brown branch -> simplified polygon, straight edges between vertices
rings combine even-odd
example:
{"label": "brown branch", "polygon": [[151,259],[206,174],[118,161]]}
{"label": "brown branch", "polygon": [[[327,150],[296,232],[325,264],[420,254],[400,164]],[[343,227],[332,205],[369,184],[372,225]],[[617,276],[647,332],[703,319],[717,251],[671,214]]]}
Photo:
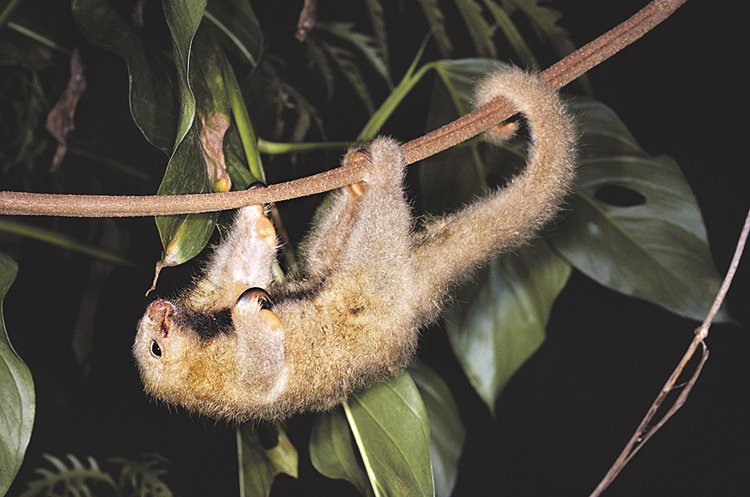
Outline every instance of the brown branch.
{"label": "brown branch", "polygon": [[[79,217],[127,217],[194,213],[226,210],[248,205],[286,200],[332,190],[361,180],[363,163],[357,162],[352,164],[307,177],[254,190],[220,193],[159,196],[123,196],[44,194],[5,191],[0,193],[0,214],[13,215],[45,215]],[[540,73],[541,78],[553,88],[560,88],[638,39],[663,21],[687,0],[654,0],[630,18]],[[442,127],[403,145],[406,162],[411,164],[444,150],[475,136],[512,115],[514,111],[504,99],[497,99]]]}
{"label": "brown branch", "polygon": [[317,0],[305,0],[301,11],[300,12],[296,28],[295,35],[296,39],[301,42],[305,41],[310,31],[314,28],[317,17]]}
{"label": "brown branch", "polygon": [[[709,333],[709,329],[726,296],[740,261],[750,230],[750,211],[749,209],[729,268],[712,306],[703,322],[695,331],[694,337],[687,350],[651,405],[646,414],[625,447],[596,488],[589,497],[598,497],[614,480],[626,465],[655,433],[683,406],[696,382],[709,355],[705,340]],[[662,405],[666,397],[675,387],[676,382],[683,372],[687,364],[693,357],[699,346],[701,347],[701,356],[699,362],[690,378],[684,385],[675,402],[655,425],[650,426],[655,415]]]}

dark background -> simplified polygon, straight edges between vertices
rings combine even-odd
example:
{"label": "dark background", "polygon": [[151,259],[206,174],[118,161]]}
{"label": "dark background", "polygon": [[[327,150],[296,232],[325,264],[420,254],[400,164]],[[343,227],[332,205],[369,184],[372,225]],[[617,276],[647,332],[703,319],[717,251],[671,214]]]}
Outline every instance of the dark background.
{"label": "dark background", "polygon": [[[455,495],[588,495],[614,460],[690,341],[697,323],[675,316],[652,305],[619,295],[575,272],[553,309],[546,343],[514,377],[499,400],[494,420],[466,381],[439,331],[425,332],[421,353],[449,381],[468,432]],[[28,241],[17,254],[20,273],[5,302],[7,328],[18,351],[32,370],[37,391],[37,419],[25,463],[10,496],[21,492],[36,467],[44,465],[41,453],[91,455],[99,459],[158,451],[172,462],[168,479],[176,495],[236,495],[237,479],[233,428],[158,405],[144,397],[128,350],[146,301],[141,298],[160,248],[151,219],[112,220],[121,233],[130,233],[130,256],[140,264],[134,269],[116,268],[98,290],[99,306],[94,319],[95,340],[90,374],[81,374],[70,349],[70,334],[87,281],[84,258]],[[680,164],[703,212],[714,262],[722,275],[728,266],[748,205],[746,116],[748,112],[746,79],[738,74],[747,64],[747,16],[715,3],[692,1],[642,40],[588,74],[597,98],[614,109],[649,153],[670,155]],[[750,434],[749,310],[750,264],[742,265],[728,299],[730,312],[743,325],[714,325],[710,339],[711,357],[687,405],[638,455],[606,494],[612,496],[641,495],[746,495]],[[578,46],[631,15],[643,3],[586,1],[553,1]],[[274,494],[355,494],[349,484],[317,478],[306,454],[307,420],[305,416],[291,420],[288,429],[300,452],[300,483],[282,475],[274,485]],[[159,284],[178,286],[190,273],[175,271]],[[87,221],[58,220],[62,227],[74,230]]]}

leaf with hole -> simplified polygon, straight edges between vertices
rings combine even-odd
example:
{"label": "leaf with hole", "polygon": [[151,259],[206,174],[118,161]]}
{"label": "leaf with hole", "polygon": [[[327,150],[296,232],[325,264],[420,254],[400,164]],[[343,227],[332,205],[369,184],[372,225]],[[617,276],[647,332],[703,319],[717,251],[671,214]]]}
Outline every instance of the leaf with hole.
{"label": "leaf with hole", "polygon": [[[588,99],[571,102],[570,110],[575,115],[580,136],[576,194],[572,200],[572,207],[560,225],[559,233],[551,240],[556,250],[578,269],[601,284],[625,294],[647,300],[678,314],[702,321],[722,281],[710,256],[706,232],[698,205],[677,164],[667,156],[652,156],[643,151],[614,112],[602,104]],[[727,312],[721,312],[718,319],[728,320]]]}

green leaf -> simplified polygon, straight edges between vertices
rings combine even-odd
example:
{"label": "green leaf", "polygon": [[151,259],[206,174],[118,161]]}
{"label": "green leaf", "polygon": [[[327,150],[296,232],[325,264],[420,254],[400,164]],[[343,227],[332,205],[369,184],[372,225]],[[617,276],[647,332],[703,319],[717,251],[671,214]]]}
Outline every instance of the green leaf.
{"label": "green leaf", "polygon": [[[199,128],[194,126],[196,103],[189,82],[191,45],[205,8],[205,1],[187,2],[164,0],[163,5],[166,19],[173,42],[173,52],[178,75],[179,109],[174,106],[175,97],[168,74],[153,51],[145,44],[132,26],[105,0],[73,0],[72,9],[74,17],[83,33],[90,41],[116,53],[126,60],[129,72],[131,113],[137,125],[152,144],[171,155],[161,184],[158,190],[158,194],[200,193],[210,191],[210,184],[200,147]],[[164,262],[168,265],[180,264],[196,255],[205,245],[212,234],[217,214],[202,214],[198,215],[157,217],[156,222],[165,251]],[[178,112],[179,116],[176,128],[173,119]]]}
{"label": "green leaf", "polygon": [[245,189],[252,183],[257,180],[251,173],[247,165],[242,143],[239,133],[236,126],[232,126],[228,131],[225,140],[225,155],[228,171],[232,181],[232,185],[237,189]]}
{"label": "green leaf", "polygon": [[506,11],[492,0],[484,0],[485,5],[493,17],[497,25],[503,33],[513,49],[518,55],[525,66],[530,69],[538,70],[540,66],[536,58],[528,45]]}
{"label": "green leaf", "polygon": [[179,0],[163,0],[162,4],[172,40],[173,48],[173,54],[178,75],[178,85],[180,97],[180,108],[175,147],[181,142],[188,133],[194,120],[196,105],[189,78],[191,59],[192,43],[204,13],[206,5],[206,0],[183,1]]}
{"label": "green leaf", "polygon": [[377,45],[376,40],[369,36],[355,30],[353,23],[335,23],[318,23],[316,27],[352,45],[364,56],[366,61],[371,65],[382,78],[392,86],[390,75],[384,58],[384,54]]}
{"label": "green leaf", "polygon": [[[197,104],[191,85],[191,56],[194,39],[205,9],[206,1],[182,2],[175,0],[164,0],[163,7],[172,40],[174,60],[177,69],[180,100],[179,116],[174,150],[170,158],[162,181],[157,191],[158,195],[165,195],[189,193],[203,193],[211,191],[213,186],[209,177],[200,139],[200,124],[195,120]],[[155,219],[164,250],[162,261],[164,265],[171,266],[181,264],[195,256],[205,247],[213,231],[218,215],[217,213],[161,216]],[[217,69],[214,63],[213,73],[204,77],[209,78],[216,75]],[[208,104],[204,102],[201,109],[209,108]],[[206,95],[205,99],[211,99],[213,95]]]}
{"label": "green leaf", "polygon": [[[478,275],[477,280],[461,288],[454,303],[444,311],[444,324],[454,351],[472,385],[493,413],[497,397],[508,380],[543,341],[545,328],[551,306],[568,278],[570,268],[563,260],[555,256],[546,244],[541,241],[538,247],[522,249],[518,255],[509,255],[494,261]],[[488,194],[487,171],[498,171],[505,177],[522,155],[510,146],[480,148],[477,140],[429,158],[420,171],[420,183],[426,210],[433,214],[459,208],[479,195]],[[488,59],[465,59],[456,61],[440,61],[435,65],[440,79],[434,90],[428,126],[434,127],[468,111],[476,82],[488,73],[501,67]],[[492,162],[485,158],[492,155]]]}
{"label": "green leaf", "polygon": [[372,490],[368,483],[367,476],[358,464],[354,449],[352,435],[343,412],[340,408],[321,415],[314,421],[310,443],[310,454],[311,462],[318,472],[329,478],[346,480],[353,484],[362,496],[372,495]]}
{"label": "green leaf", "polygon": [[240,497],[266,497],[270,494],[271,486],[276,475],[283,473],[297,479],[298,455],[296,450],[282,429],[275,427],[269,427],[276,439],[276,444],[268,449],[264,448],[257,430],[249,424],[244,424],[236,429],[239,470]]}
{"label": "green leaf", "polygon": [[431,64],[426,65],[418,70],[416,69],[418,64],[421,59],[427,44],[428,39],[425,39],[406,72],[397,86],[392,89],[390,94],[376,111],[371,114],[370,118],[358,135],[357,140],[371,140],[379,131],[401,102],[431,68]]}
{"label": "green leaf", "polygon": [[385,383],[381,383],[363,391],[356,392],[343,404],[346,416],[363,460],[367,474],[376,496],[400,497],[405,496],[434,496],[431,471],[429,426],[423,402],[415,385],[408,374],[403,374]]}
{"label": "green leaf", "polygon": [[[231,65],[226,57],[219,48],[215,47],[211,52],[217,58],[220,71],[218,75],[226,85],[224,90],[227,94],[234,124],[238,132],[245,160],[245,166],[252,178],[251,182],[257,181],[266,182],[265,173],[262,165],[258,143],[258,139],[249,116],[237,79]],[[246,185],[235,185],[243,189],[248,186]]]}
{"label": "green leaf", "polygon": [[[650,301],[680,315],[699,320],[704,318],[721,283],[709,252],[705,227],[696,201],[678,166],[667,156],[651,156],[644,152],[614,112],[602,104],[589,100],[576,100],[569,107],[576,117],[580,136],[577,187],[570,215],[565,218],[558,235],[552,241],[555,248],[575,267],[601,284],[625,294]],[[727,312],[721,312],[720,319],[728,320]],[[617,195],[625,195],[624,199],[617,200]]]}
{"label": "green leaf", "polygon": [[420,4],[437,43],[439,51],[443,57],[448,57],[453,51],[452,45],[445,28],[445,18],[437,0],[418,0]]}
{"label": "green leaf", "polygon": [[[476,196],[487,192],[486,169],[478,147],[479,142],[475,140],[465,144],[459,145],[427,159],[419,171],[421,187],[424,193],[423,198],[425,209],[432,214],[437,214],[463,206]],[[497,63],[488,59],[471,58],[449,61],[443,60],[432,64],[439,77],[433,88],[426,129],[434,129],[470,111],[475,85],[484,75],[500,67]]]}
{"label": "green leaf", "polygon": [[422,361],[414,360],[410,365],[408,371],[415,382],[423,399],[429,420],[430,436],[430,447],[435,493],[436,497],[449,497],[453,490],[457,476],[459,460],[465,438],[465,430],[461,422],[456,404],[447,385],[433,370]]}
{"label": "green leaf", "polygon": [[[213,232],[218,213],[156,217],[156,222],[164,249],[163,261],[167,265],[178,265],[192,258],[204,248]],[[192,126],[188,133],[178,146],[169,162],[163,179],[157,193],[161,195],[184,193],[204,193],[210,190],[204,159],[200,147],[200,142],[196,128]]]}
{"label": "green leaf", "polygon": [[455,0],[456,6],[467,27],[468,32],[479,55],[483,57],[496,58],[497,54],[492,37],[492,31],[489,25],[483,16],[482,7],[475,0]]}
{"label": "green leaf", "polygon": [[568,280],[571,271],[569,265],[552,251],[546,242],[539,240],[532,246],[527,246],[512,254],[507,254],[491,262],[472,283],[465,285],[457,292],[455,301],[445,309],[443,322],[453,349],[467,376],[477,392],[493,413],[497,398],[509,379],[543,342],[551,307]]}
{"label": "green leaf", "polygon": [[11,344],[5,327],[2,302],[16,276],[18,267],[10,257],[0,252],[0,495],[5,495],[21,465],[32,432],[35,410],[35,401],[33,380],[28,368],[14,350]]}
{"label": "green leaf", "polygon": [[263,38],[259,22],[249,2],[244,0],[213,0],[207,7],[204,15],[230,42],[248,62],[252,67],[256,67],[260,58],[263,47]]}
{"label": "green leaf", "polygon": [[136,125],[151,144],[168,154],[172,151],[175,141],[175,129],[176,96],[173,90],[169,71],[163,66],[155,50],[144,42],[140,35],[117,11],[107,0],[72,0],[71,9],[74,20],[85,37],[92,43],[113,52],[123,58],[127,65],[129,76],[129,98],[131,114]]}

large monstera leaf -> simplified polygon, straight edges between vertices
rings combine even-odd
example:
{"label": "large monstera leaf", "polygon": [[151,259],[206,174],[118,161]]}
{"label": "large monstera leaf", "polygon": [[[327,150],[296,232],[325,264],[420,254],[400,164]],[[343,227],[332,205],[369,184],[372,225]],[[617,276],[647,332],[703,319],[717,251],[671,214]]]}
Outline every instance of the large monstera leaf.
{"label": "large monstera leaf", "polygon": [[[554,248],[575,267],[601,284],[628,295],[647,300],[680,315],[698,320],[703,319],[720,285],[721,281],[710,255],[705,227],[696,201],[684,177],[676,163],[667,156],[651,156],[642,150],[624,125],[611,109],[598,102],[584,99],[571,102],[570,109],[575,117],[580,136],[577,182],[569,213],[559,227],[558,234],[551,239]],[[723,311],[718,319],[728,319]]]}
{"label": "large monstera leaf", "polygon": [[[709,254],[705,229],[695,200],[678,167],[671,159],[646,155],[614,113],[603,105],[589,100],[573,100],[569,105],[580,133],[578,179],[572,201],[554,227],[553,237],[496,260],[478,274],[476,282],[461,289],[455,302],[445,310],[445,326],[455,352],[473,386],[491,409],[507,380],[542,342],[550,308],[567,280],[571,265],[602,284],[625,294],[650,301],[683,316],[700,319],[708,309],[720,281]],[[452,149],[427,160],[419,172],[425,208],[433,214],[461,207],[478,195],[487,194],[490,177],[512,169],[524,151],[507,145],[501,149],[487,150],[475,142]],[[437,76],[428,129],[467,111],[474,83],[496,64],[483,58],[433,63]]]}

